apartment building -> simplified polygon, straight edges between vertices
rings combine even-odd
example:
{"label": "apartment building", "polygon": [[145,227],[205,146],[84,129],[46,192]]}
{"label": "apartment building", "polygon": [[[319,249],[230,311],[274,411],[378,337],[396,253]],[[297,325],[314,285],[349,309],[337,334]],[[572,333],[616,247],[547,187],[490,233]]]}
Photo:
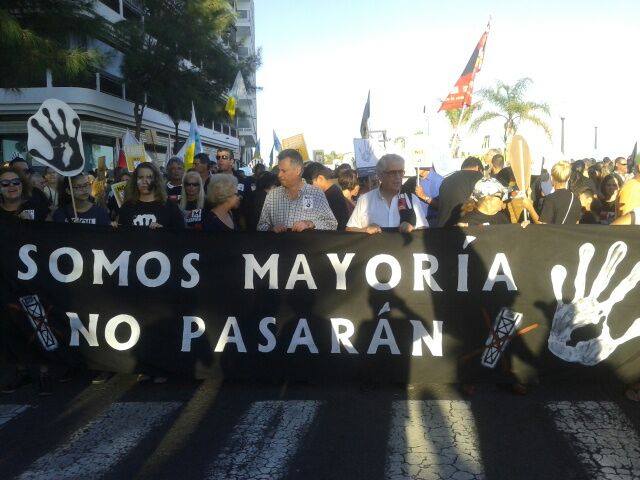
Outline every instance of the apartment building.
{"label": "apartment building", "polygon": [[[0,160],[9,161],[15,153],[26,156],[27,130],[27,119],[36,112],[42,102],[49,98],[56,98],[69,104],[81,117],[85,157],[90,168],[96,165],[98,157],[104,157],[108,166],[112,166],[116,155],[116,140],[122,137],[127,130],[134,131],[133,103],[128,99],[125,85],[120,72],[123,55],[111,46],[98,40],[89,40],[90,46],[110,54],[109,63],[87,81],[70,83],[53,77],[50,72],[16,92],[0,89]],[[243,150],[255,146],[255,92],[252,97],[241,101],[240,108],[253,108],[251,121],[238,120],[239,126],[216,122],[199,126],[205,152],[210,153],[219,147],[231,148],[239,158]],[[171,119],[151,103],[144,111],[141,136],[148,154],[159,164],[164,164],[175,139],[175,127]],[[126,18],[142,18],[141,8],[136,0],[102,0],[95,2],[96,12],[113,23]],[[242,41],[247,55],[256,50],[253,35],[253,2],[238,2],[237,10],[239,14],[238,36]],[[189,135],[189,121],[182,121],[179,127],[179,136],[182,141]],[[249,30],[252,37],[246,36]]]}

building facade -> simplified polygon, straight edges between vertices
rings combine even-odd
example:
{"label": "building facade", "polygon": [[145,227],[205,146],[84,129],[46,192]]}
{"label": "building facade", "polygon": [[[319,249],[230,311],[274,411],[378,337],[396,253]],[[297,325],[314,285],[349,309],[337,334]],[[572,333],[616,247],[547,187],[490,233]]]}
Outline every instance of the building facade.
{"label": "building facade", "polygon": [[[36,112],[42,102],[51,97],[68,103],[80,116],[85,154],[89,169],[97,165],[98,159],[102,156],[110,169],[116,161],[116,143],[128,130],[135,131],[133,104],[128,98],[125,85],[120,72],[123,54],[104,42],[97,40],[88,40],[89,46],[109,54],[109,63],[87,81],[71,85],[53,77],[49,71],[40,81],[17,92],[0,89],[0,162],[10,160],[16,154],[27,157],[27,119]],[[163,165],[168,157],[175,142],[175,126],[168,115],[148,104],[144,111],[141,136],[148,154],[158,165]],[[205,152],[212,153],[218,147],[231,148],[240,158],[242,150],[255,145],[255,126],[252,130],[242,123],[242,127],[223,123],[214,122],[207,125],[199,125],[201,137]],[[134,0],[103,0],[95,2],[96,13],[114,23],[126,18],[142,18],[141,9]],[[253,33],[253,2],[236,2],[242,5],[233,6],[242,16],[246,10],[251,19],[238,17],[238,29],[243,28],[238,36],[247,46],[246,55],[256,50],[254,39],[246,36],[247,28]],[[179,141],[184,141],[189,134],[189,121],[182,121],[178,127]],[[243,101],[255,104],[255,91],[253,97]],[[255,109],[252,116],[255,123]]]}
{"label": "building facade", "polygon": [[[243,165],[248,165],[252,158],[253,150],[257,142],[257,113],[256,90],[255,72],[251,77],[244,79],[247,86],[247,96],[238,100],[238,108],[244,113],[236,120],[236,125],[242,152],[242,161]],[[255,29],[254,4],[253,0],[234,0],[234,7],[237,15],[236,28],[236,41],[239,46],[239,54],[244,57],[255,55],[256,51],[255,38]]]}

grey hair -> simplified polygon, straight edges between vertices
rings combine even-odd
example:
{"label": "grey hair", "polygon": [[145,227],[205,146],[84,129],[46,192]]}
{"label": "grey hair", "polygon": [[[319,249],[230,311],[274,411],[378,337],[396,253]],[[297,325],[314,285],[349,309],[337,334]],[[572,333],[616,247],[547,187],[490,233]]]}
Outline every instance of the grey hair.
{"label": "grey hair", "polygon": [[208,186],[208,191],[207,198],[212,208],[222,204],[226,201],[234,196],[237,192],[238,181],[234,175],[230,174],[220,173],[212,176]]}
{"label": "grey hair", "polygon": [[192,176],[197,177],[199,185],[198,197],[197,198],[196,209],[200,209],[204,207],[205,194],[203,186],[202,178],[197,172],[193,171],[188,171],[183,175],[182,184],[182,191],[179,205],[182,211],[186,210],[187,199],[185,183],[187,176],[191,175]]}
{"label": "grey hair", "polygon": [[376,165],[376,172],[380,175],[386,171],[388,164],[394,161],[401,161],[404,167],[405,161],[402,156],[395,154],[384,154],[378,161]]}

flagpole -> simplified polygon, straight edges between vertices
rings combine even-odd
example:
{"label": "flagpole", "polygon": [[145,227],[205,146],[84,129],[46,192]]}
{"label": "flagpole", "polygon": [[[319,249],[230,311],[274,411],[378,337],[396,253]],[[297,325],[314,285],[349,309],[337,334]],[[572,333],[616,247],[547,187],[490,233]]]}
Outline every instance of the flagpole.
{"label": "flagpole", "polygon": [[[457,137],[459,139],[458,134],[462,121],[466,105],[464,103],[462,107],[460,110],[460,114],[457,125],[456,125],[450,144],[450,148],[455,159],[455,155],[454,146]],[[458,146],[459,148],[461,142],[459,141],[458,142]]]}

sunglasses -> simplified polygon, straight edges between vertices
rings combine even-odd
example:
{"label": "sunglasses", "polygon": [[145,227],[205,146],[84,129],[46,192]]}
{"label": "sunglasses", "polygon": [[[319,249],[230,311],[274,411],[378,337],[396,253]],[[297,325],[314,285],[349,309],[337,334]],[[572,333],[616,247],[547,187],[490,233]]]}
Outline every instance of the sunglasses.
{"label": "sunglasses", "polygon": [[228,160],[230,158],[229,155],[216,155],[216,159],[219,160]]}
{"label": "sunglasses", "polygon": [[199,187],[200,184],[198,183],[185,182],[185,187]]}
{"label": "sunglasses", "polygon": [[20,186],[21,184],[21,180],[16,178],[17,179],[8,180],[4,180],[0,181],[0,186],[5,188],[11,186]]}

